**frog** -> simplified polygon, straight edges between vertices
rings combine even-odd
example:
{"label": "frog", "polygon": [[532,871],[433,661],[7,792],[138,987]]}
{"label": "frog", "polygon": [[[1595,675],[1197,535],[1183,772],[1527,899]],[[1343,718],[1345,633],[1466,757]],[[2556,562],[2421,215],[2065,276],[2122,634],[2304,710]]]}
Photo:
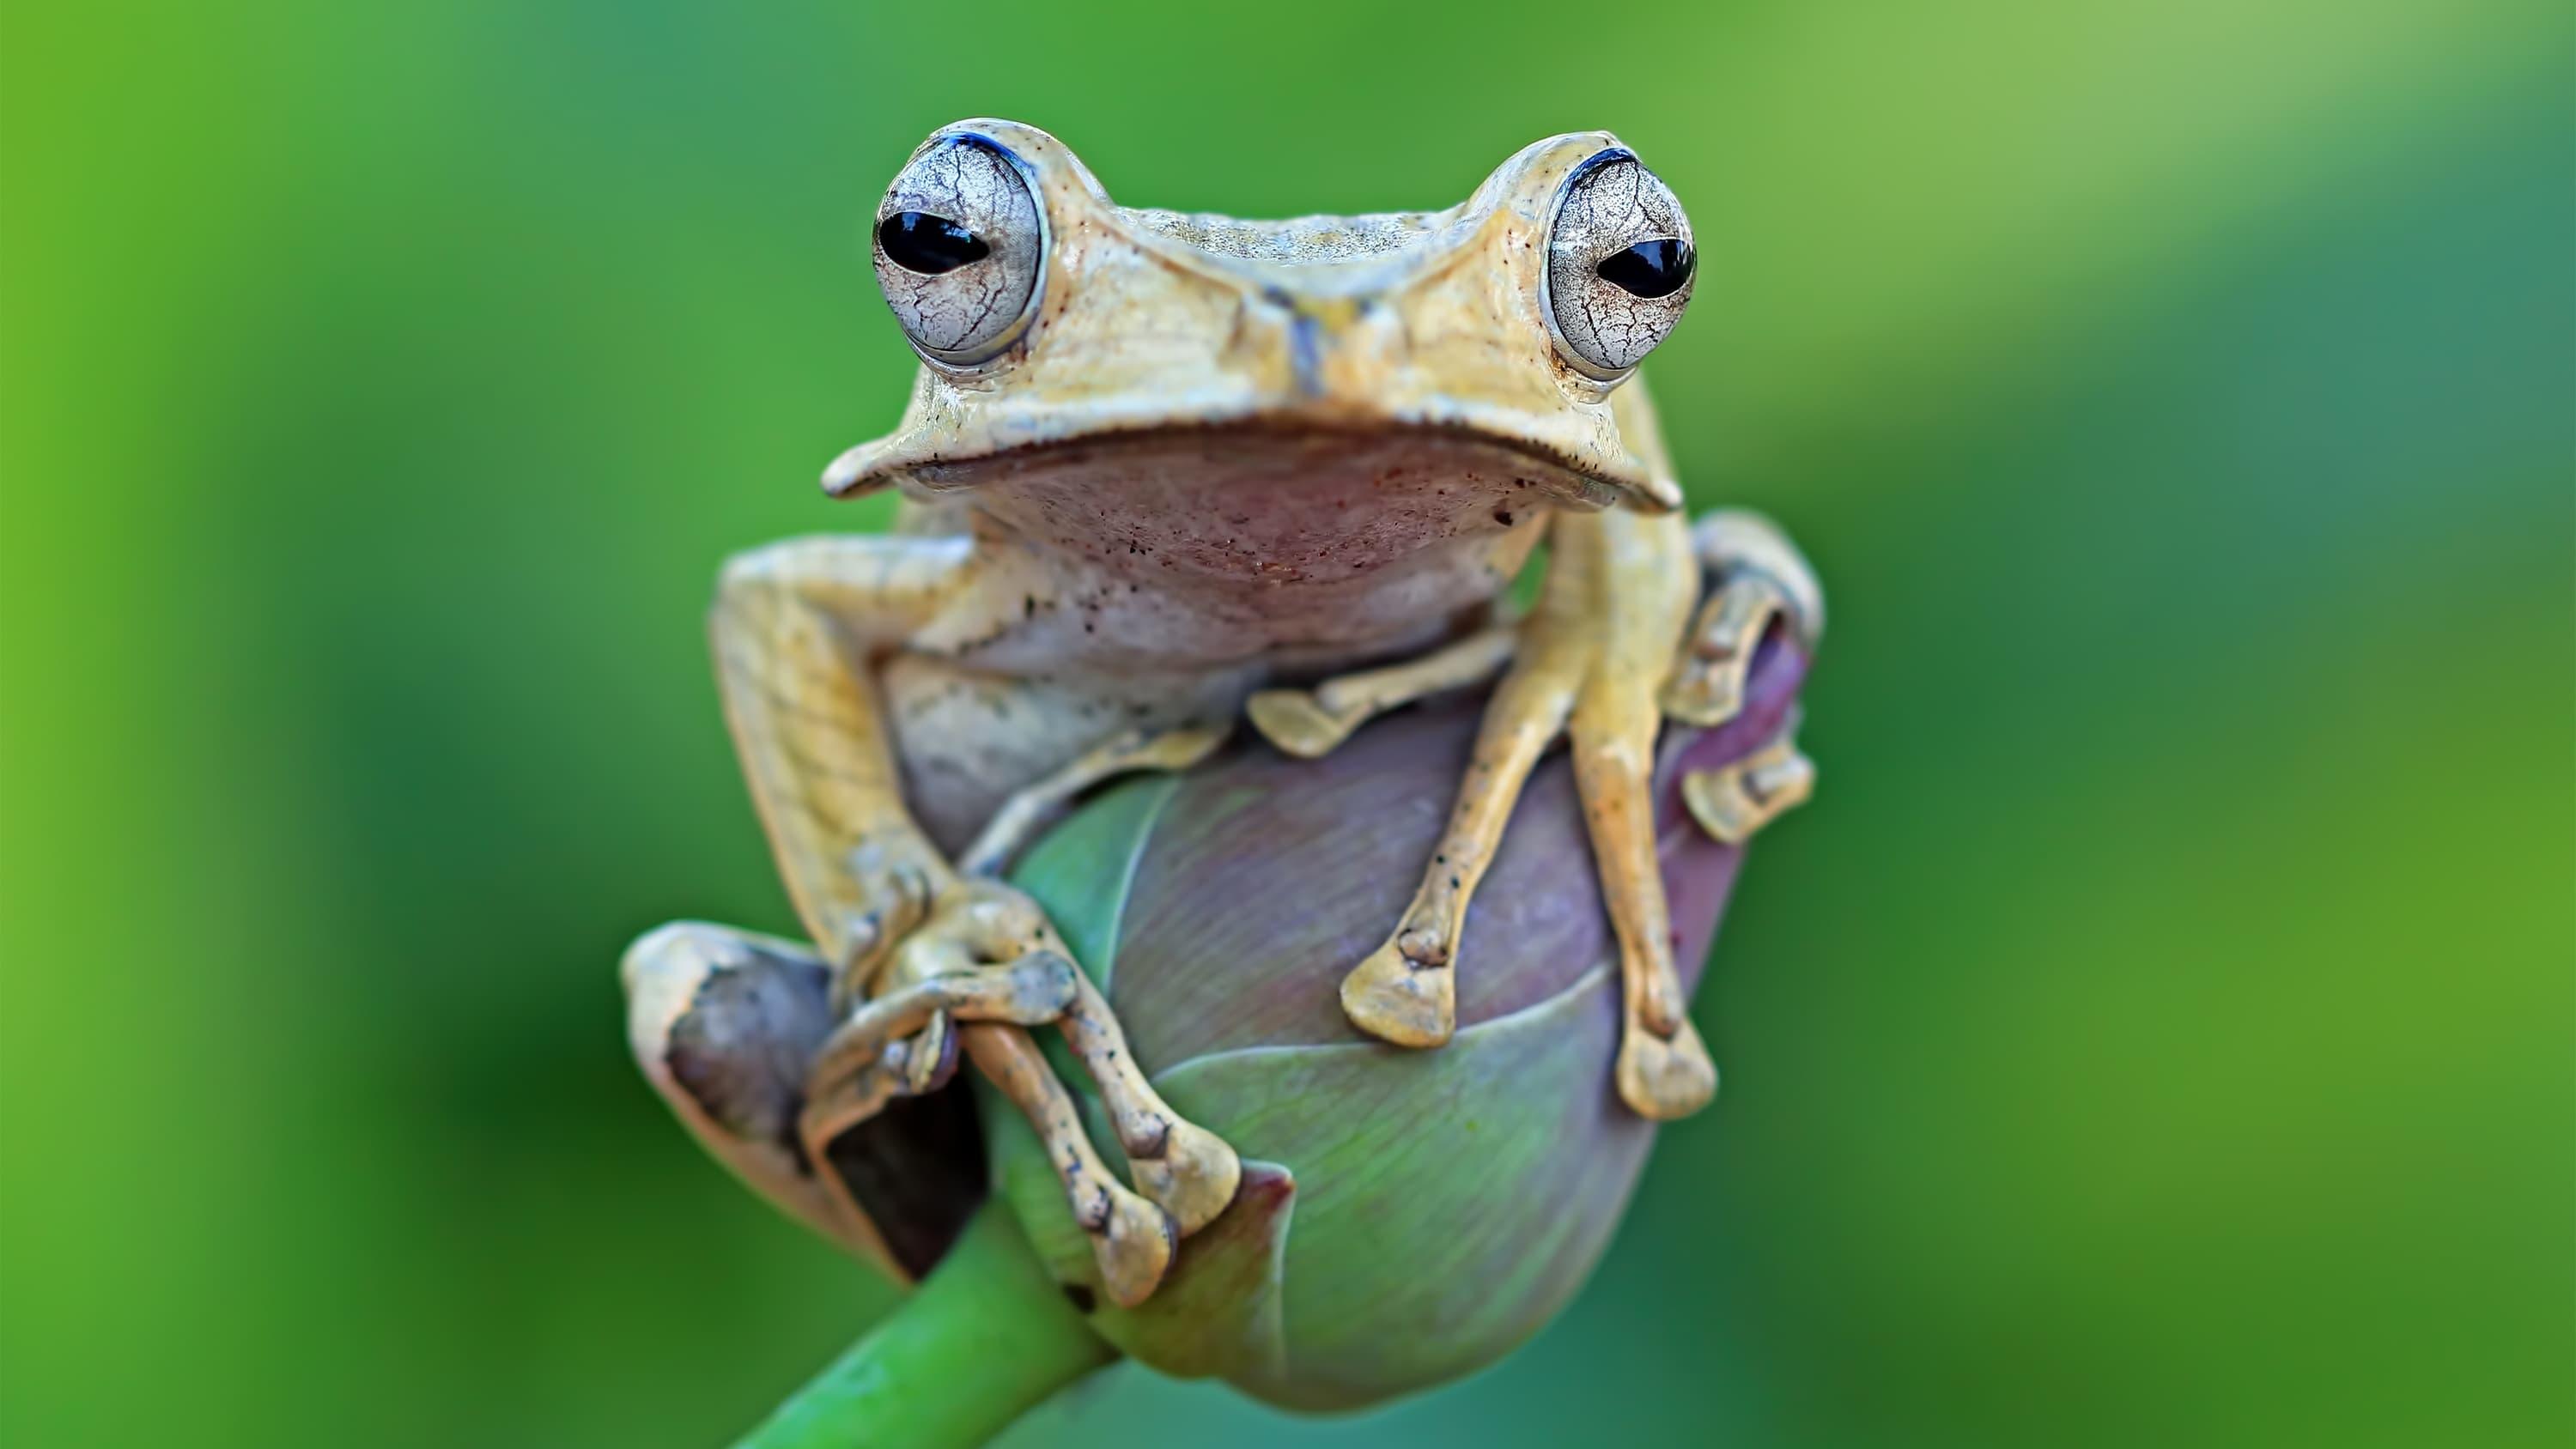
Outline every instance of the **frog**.
{"label": "frog", "polygon": [[[1825,621],[1819,582],[1778,526],[1740,508],[1690,518],[1638,366],[1682,319],[1699,272],[1691,225],[1673,191],[1611,132],[1568,132],[1522,148],[1448,210],[1262,221],[1121,206],[1063,142],[1025,123],[973,118],[934,131],[898,170],[868,233],[878,285],[920,367],[895,430],[837,456],[821,479],[830,496],[900,495],[890,530],[794,537],[724,564],[709,626],[725,716],[806,944],[684,921],[643,937],[624,957],[638,1056],[689,1125],[758,1189],[899,1276],[911,1270],[836,1173],[815,1170],[842,1132],[942,1086],[969,1061],[1042,1138],[1113,1301],[1141,1304],[1169,1273],[1179,1244],[1223,1213],[1244,1173],[1235,1148],[1171,1108],[1046,912],[1003,877],[1017,853],[1082,796],[1137,772],[1190,770],[1248,726],[1272,749],[1319,758],[1386,713],[1444,693],[1489,687],[1470,757],[1412,902],[1339,987],[1349,1023],[1388,1050],[1435,1051],[1453,1036],[1469,906],[1532,770],[1560,742],[1570,751],[1622,984],[1616,1095],[1648,1119],[1682,1118],[1710,1102],[1717,1073],[1676,976],[1652,818],[1657,743],[1667,723],[1711,728],[1738,712],[1756,647],[1777,633],[1812,651]],[[832,1027],[804,1059],[801,1098],[750,1128],[670,1070],[669,1030],[712,975],[751,960],[800,962],[828,992]],[[1693,818],[1733,842],[1806,797],[1813,775],[1789,727],[1744,763],[1683,781]],[[1112,1171],[1034,1033],[1052,1030],[1090,1081],[1127,1169]]]}

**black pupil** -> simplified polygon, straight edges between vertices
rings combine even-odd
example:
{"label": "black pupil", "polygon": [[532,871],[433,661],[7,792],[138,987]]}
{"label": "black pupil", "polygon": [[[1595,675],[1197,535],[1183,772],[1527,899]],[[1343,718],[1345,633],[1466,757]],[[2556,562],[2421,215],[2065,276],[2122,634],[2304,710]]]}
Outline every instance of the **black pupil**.
{"label": "black pupil", "polygon": [[943,274],[987,257],[991,248],[960,223],[934,214],[908,211],[890,215],[880,223],[877,234],[880,247],[891,261],[909,271],[929,275]]}
{"label": "black pupil", "polygon": [[1643,299],[1667,297],[1688,283],[1693,275],[1695,260],[1691,246],[1682,240],[1669,238],[1643,241],[1601,261],[1595,270],[1600,277]]}

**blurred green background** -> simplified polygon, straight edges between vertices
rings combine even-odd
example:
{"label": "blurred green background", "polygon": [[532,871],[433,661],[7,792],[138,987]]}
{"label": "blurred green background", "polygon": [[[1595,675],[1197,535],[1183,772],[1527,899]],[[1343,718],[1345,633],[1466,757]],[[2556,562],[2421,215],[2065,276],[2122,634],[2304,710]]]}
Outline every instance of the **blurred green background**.
{"label": "blurred green background", "polygon": [[1448,205],[1525,141],[1584,125],[1619,129],[1691,206],[1706,263],[1695,314],[1652,366],[1694,495],[1775,511],[1825,572],[1836,619],[1809,701],[1821,799],[1763,839],[1698,1010],[1728,1077],[1718,1109],[1666,1135],[1620,1243],[1570,1314],[1499,1372],[1372,1418],[1311,1425],[1122,1367],[1023,1424],[1011,1443],[1586,1442],[1620,1431],[1735,1445],[2562,1445],[2576,1438],[2576,285],[2576,30],[2563,3],[2349,0],[1564,7],[439,3],[8,6],[0,33],[0,638],[0,929],[0,1438],[13,1445],[707,1445],[741,1429],[889,1304],[888,1291],[747,1196],[697,1153],[627,1066],[612,962],[630,934],[674,914],[789,925],[720,725],[698,627],[717,558],[784,532],[881,523],[816,491],[820,464],[894,418],[912,364],[867,275],[863,223],[908,148],[942,121],[999,112],[1056,130],[1125,201],[1256,215]]}

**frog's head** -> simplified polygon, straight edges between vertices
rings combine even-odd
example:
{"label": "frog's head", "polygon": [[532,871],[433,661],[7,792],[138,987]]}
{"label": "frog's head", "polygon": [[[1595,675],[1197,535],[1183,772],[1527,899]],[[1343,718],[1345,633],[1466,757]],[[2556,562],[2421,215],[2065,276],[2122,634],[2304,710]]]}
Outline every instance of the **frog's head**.
{"label": "frog's head", "polygon": [[1684,311],[1694,275],[1690,225],[1670,191],[1608,132],[1580,132],[1541,141],[1512,156],[1464,202],[1446,211],[1260,222],[1119,207],[1060,141],[1025,124],[974,119],[935,132],[900,172],[876,213],[874,256],[882,289],[924,367],[898,430],[841,456],[824,475],[827,490],[845,495],[896,482],[927,493],[1037,478],[1055,495],[1117,479],[1197,486],[1311,472],[1317,459],[1363,459],[1378,475],[1344,482],[1383,490],[1388,467],[1410,470],[1414,484],[1493,483],[1505,493],[1585,508],[1621,501],[1660,512],[1681,502],[1640,389],[1622,386]]}

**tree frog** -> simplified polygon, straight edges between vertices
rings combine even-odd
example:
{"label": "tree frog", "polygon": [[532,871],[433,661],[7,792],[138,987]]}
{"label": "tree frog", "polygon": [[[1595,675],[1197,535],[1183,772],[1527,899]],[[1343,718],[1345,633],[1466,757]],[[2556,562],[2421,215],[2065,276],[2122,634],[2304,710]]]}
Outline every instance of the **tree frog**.
{"label": "tree frog", "polygon": [[[1182,1239],[1223,1212],[1240,1178],[1235,1152],[1167,1106],[1039,906],[999,879],[1014,850],[1079,794],[1129,771],[1189,769],[1245,720],[1276,749],[1316,757],[1379,714],[1430,694],[1496,680],[1447,824],[1410,906],[1341,984],[1341,1005],[1358,1029],[1399,1049],[1438,1049],[1454,1031],[1457,973],[1475,969],[1466,911],[1534,764],[1568,740],[1621,966],[1624,1024],[1615,1085],[1635,1112],[1669,1120],[1709,1101],[1716,1072],[1677,987],[1648,785],[1663,720],[1714,726],[1736,713],[1754,646],[1772,628],[1812,643],[1824,620],[1817,580],[1776,527],[1740,510],[1689,521],[1637,366],[1683,317],[1698,270],[1689,221],[1667,185],[1608,132],[1561,134],[1513,154],[1462,203],[1442,211],[1255,221],[1118,206],[1063,143],[1028,125],[982,118],[939,129],[910,157],[877,209],[871,242],[878,283],[922,366],[896,430],[831,462],[822,484],[834,497],[901,491],[892,533],[792,539],[733,558],[720,573],[711,631],[724,708],[780,869],[830,985],[834,1032],[814,1047],[791,1141],[756,1142],[711,1119],[680,1082],[656,1077],[694,1128],[761,1188],[882,1261],[888,1247],[835,1174],[809,1170],[839,1134],[973,1061],[1049,1146],[1113,1299],[1134,1304],[1154,1291]],[[732,961],[804,948],[691,922],[651,933],[626,956],[641,1051],[691,985]],[[1685,782],[1700,819],[1738,837],[1802,795],[1810,773],[1785,738],[1737,776]],[[1100,1092],[1129,1180],[1104,1164],[1030,1031],[1056,1029]],[[1535,604],[1515,614],[1511,586],[1545,543]]]}

